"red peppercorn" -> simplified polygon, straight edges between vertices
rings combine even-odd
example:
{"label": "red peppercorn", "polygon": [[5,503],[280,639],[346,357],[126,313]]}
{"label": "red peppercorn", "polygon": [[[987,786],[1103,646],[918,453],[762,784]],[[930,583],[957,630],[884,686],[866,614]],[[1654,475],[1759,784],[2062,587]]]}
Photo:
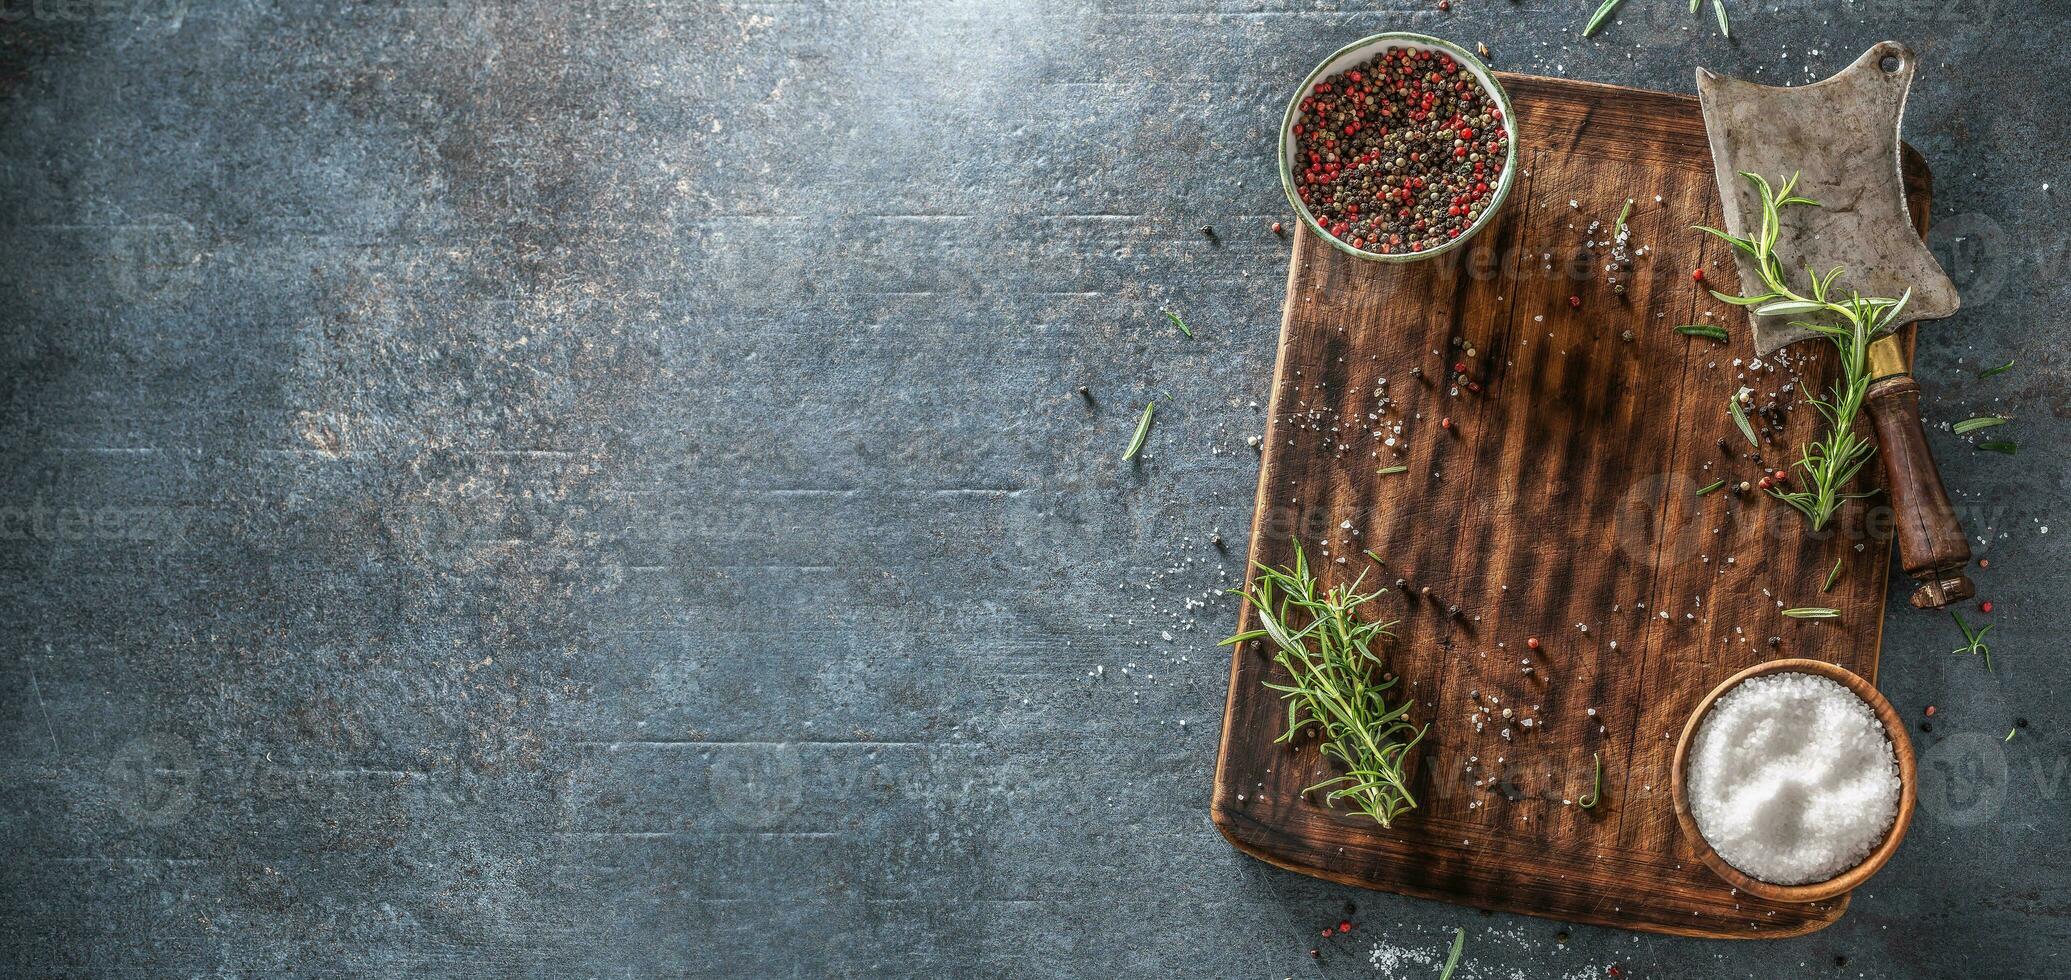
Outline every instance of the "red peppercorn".
{"label": "red peppercorn", "polygon": [[1450,417],[1443,417],[1440,421],[1441,428],[1444,429],[1449,430],[1453,427],[1453,423]]}
{"label": "red peppercorn", "polygon": [[1325,937],[1328,937],[1332,935],[1334,930],[1327,926],[1320,930],[1320,934]]}
{"label": "red peppercorn", "polygon": [[1349,932],[1352,928],[1352,923],[1348,921],[1341,921],[1338,926],[1338,931],[1341,933]]}
{"label": "red peppercorn", "polygon": [[1467,370],[1467,364],[1463,361],[1456,361],[1453,366],[1453,372],[1464,374]]}
{"label": "red peppercorn", "polygon": [[1698,268],[1692,271],[1691,277],[1693,281],[1702,283],[1705,279],[1705,273],[1702,268]]}
{"label": "red peppercorn", "polygon": [[1925,714],[1931,717],[1936,713],[1937,709],[1934,705],[1930,705],[1925,708]]}
{"label": "red peppercorn", "polygon": [[1572,308],[1578,308],[1582,305],[1582,301],[1580,295],[1571,295],[1568,300],[1569,304]]}
{"label": "red peppercorn", "polygon": [[1527,645],[1529,649],[1536,650],[1540,649],[1541,645],[1541,641],[1535,635],[1527,639]]}
{"label": "red peppercorn", "polygon": [[1778,483],[1787,482],[1788,478],[1787,472],[1783,470],[1776,470],[1772,475],[1772,479]]}
{"label": "red peppercorn", "polygon": [[1283,234],[1283,224],[1277,221],[1272,223],[1271,230],[1275,235],[1279,235]]}
{"label": "red peppercorn", "polygon": [[1989,559],[1980,558],[1978,563],[1981,568],[1989,568]]}
{"label": "red peppercorn", "polygon": [[1993,603],[1990,601],[1985,601],[1980,604],[1980,611],[1988,614],[1993,611]]}

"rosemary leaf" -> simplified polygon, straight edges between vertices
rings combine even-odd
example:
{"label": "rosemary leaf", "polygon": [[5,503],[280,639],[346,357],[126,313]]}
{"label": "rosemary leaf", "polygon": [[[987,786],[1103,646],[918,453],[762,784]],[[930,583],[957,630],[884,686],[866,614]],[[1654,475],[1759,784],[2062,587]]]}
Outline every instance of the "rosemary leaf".
{"label": "rosemary leaf", "polygon": [[1614,237],[1624,233],[1629,215],[1635,202],[1634,198],[1627,198],[1614,224]]}
{"label": "rosemary leaf", "polygon": [[1984,416],[1970,418],[1954,424],[1953,431],[1959,435],[1977,431],[1983,429],[2005,424],[2009,420],[1999,416]]}
{"label": "rosemary leaf", "polygon": [[1617,8],[1622,4],[1623,0],[1604,0],[1585,25],[1583,32],[1585,38],[1593,36]]}
{"label": "rosemary leaf", "polygon": [[1704,496],[1714,492],[1724,486],[1726,481],[1723,478],[1697,490],[1694,495],[1700,496]]}
{"label": "rosemary leaf", "polygon": [[1690,0],[1689,13],[1693,15],[1698,14],[1702,0]]}
{"label": "rosemary leaf", "polygon": [[1447,959],[1437,980],[1451,980],[1462,954],[1464,947],[1464,927],[1456,927],[1456,933]]}
{"label": "rosemary leaf", "polygon": [[1829,592],[1833,587],[1839,578],[1843,565],[1844,558],[1838,558],[1826,579],[1821,591],[1823,593]]}
{"label": "rosemary leaf", "polygon": [[1717,326],[1697,325],[1692,325],[1680,325],[1674,328],[1677,332],[1691,336],[1699,336],[1721,341],[1729,340],[1729,334],[1725,329]]}
{"label": "rosemary leaf", "polygon": [[1755,434],[1741,401],[1741,394],[1749,393],[1752,389],[1744,387],[1729,400],[1729,413],[1750,444],[1759,449],[1760,444]]}
{"label": "rosemary leaf", "polygon": [[1190,339],[1194,336],[1191,330],[1184,320],[1177,313],[1167,310],[1162,312],[1184,335]]}
{"label": "rosemary leaf", "polygon": [[1712,4],[1722,36],[1730,39],[1731,35],[1727,15],[1722,0],[1712,0]]}
{"label": "rosemary leaf", "polygon": [[1146,405],[1134,434],[1123,457],[1125,461],[1135,459],[1142,449],[1144,445],[1151,426],[1155,400]]}
{"label": "rosemary leaf", "polygon": [[1403,465],[1397,465],[1382,468],[1376,471],[1378,475],[1387,475],[1403,473],[1408,471],[1408,467]]}
{"label": "rosemary leaf", "polygon": [[1593,752],[1594,775],[1592,789],[1588,795],[1577,800],[1578,805],[1585,809],[1592,809],[1600,803],[1601,781],[1601,769],[1600,754]]}
{"label": "rosemary leaf", "polygon": [[2013,368],[2015,364],[2014,360],[2010,359],[2003,364],[1980,371],[1977,376],[1980,380],[1989,378],[2005,372]]}
{"label": "rosemary leaf", "polygon": [[2015,736],[2018,730],[2017,728],[2013,729],[2011,728],[2003,740],[2003,742],[2011,742]]}
{"label": "rosemary leaf", "polygon": [[2017,455],[2017,444],[2009,440],[1993,440],[1979,443],[1975,446],[1978,449],[1996,452],[2008,455]]}
{"label": "rosemary leaf", "polygon": [[1825,607],[1797,607],[1783,610],[1781,614],[1786,617],[1802,619],[1837,619],[1840,615],[1839,610]]}

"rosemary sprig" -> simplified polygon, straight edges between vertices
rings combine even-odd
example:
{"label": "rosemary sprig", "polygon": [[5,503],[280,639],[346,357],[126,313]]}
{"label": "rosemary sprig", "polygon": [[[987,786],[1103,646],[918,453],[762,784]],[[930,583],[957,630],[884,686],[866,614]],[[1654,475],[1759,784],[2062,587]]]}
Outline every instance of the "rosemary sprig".
{"label": "rosemary sprig", "polygon": [[1993,671],[1988,645],[1982,641],[1984,637],[1996,624],[1986,624],[1975,630],[1966,623],[1957,611],[1951,610],[1952,617],[1964,635],[1965,645],[1950,652],[1981,657],[1987,670]]}
{"label": "rosemary sprig", "polygon": [[1194,336],[1191,330],[1184,320],[1176,313],[1166,309],[1163,313],[1184,335],[1190,339]]}
{"label": "rosemary sprig", "polygon": [[1782,610],[1781,615],[1791,618],[1804,619],[1838,619],[1840,615],[1839,610],[1826,607],[1799,607]]}
{"label": "rosemary sprig", "polygon": [[1593,753],[1594,772],[1592,789],[1588,795],[1577,800],[1578,805],[1585,809],[1592,809],[1600,803],[1601,783],[1601,769],[1600,754]]}
{"label": "rosemary sprig", "polygon": [[1451,980],[1462,954],[1464,947],[1464,927],[1456,927],[1456,933],[1447,959],[1437,980]]}
{"label": "rosemary sprig", "polygon": [[1998,452],[2007,455],[2017,455],[2017,445],[2014,441],[2006,440],[1994,440],[1977,443],[1976,449]]}
{"label": "rosemary sprig", "polygon": [[1983,416],[1970,418],[1956,423],[1951,427],[1955,433],[1961,435],[2000,425],[2006,424],[2009,420],[2000,416]]}
{"label": "rosemary sprig", "polygon": [[1123,457],[1125,461],[1135,459],[1142,449],[1144,445],[1151,426],[1155,401],[1147,403],[1133,436]]}
{"label": "rosemary sprig", "polygon": [[1729,334],[1725,329],[1716,326],[1694,325],[1680,325],[1674,328],[1677,332],[1690,336],[1699,336],[1721,341],[1729,340]]}
{"label": "rosemary sprig", "polygon": [[1808,267],[1809,292],[1801,293],[1787,281],[1784,265],[1775,250],[1781,234],[1781,211],[1792,206],[1819,206],[1817,201],[1797,195],[1798,174],[1776,187],[1758,173],[1741,172],[1760,193],[1762,209],[1760,227],[1746,239],[1705,225],[1696,228],[1726,241],[1751,260],[1763,282],[1765,293],[1738,296],[1712,291],[1715,298],[1752,309],[1756,315],[1816,316],[1823,319],[1790,321],[1832,340],[1839,354],[1841,373],[1825,399],[1810,400],[1828,425],[1822,437],[1802,449],[1796,466],[1805,472],[1805,490],[1770,489],[1771,494],[1806,515],[1814,530],[1822,530],[1846,500],[1864,495],[1845,492],[1874,452],[1874,444],[1856,432],[1869,381],[1867,352],[1871,339],[1880,331],[1894,324],[1910,299],[1910,290],[1896,299],[1866,297],[1852,290],[1844,299],[1834,286],[1845,270],[1838,265],[1823,275]]}
{"label": "rosemary sprig", "polygon": [[1288,705],[1287,729],[1276,741],[1285,744],[1311,728],[1321,732],[1321,753],[1345,768],[1342,774],[1305,788],[1304,793],[1325,789],[1325,806],[1343,801],[1384,827],[1417,804],[1403,771],[1411,751],[1428,731],[1405,720],[1412,703],[1406,698],[1390,707],[1385,698],[1398,680],[1382,679],[1383,663],[1371,647],[1394,624],[1359,620],[1357,610],[1380,594],[1358,592],[1364,572],[1349,586],[1322,588],[1311,571],[1298,541],[1292,565],[1280,569],[1257,564],[1253,585],[1236,593],[1246,596],[1260,625],[1222,641],[1226,646],[1264,638],[1272,644],[1274,661],[1289,675],[1286,683],[1266,682]]}
{"label": "rosemary sprig", "polygon": [[2008,361],[2000,365],[1982,370],[1978,372],[1977,377],[1979,380],[1990,378],[2007,371],[2011,369],[2016,365],[2014,359],[2009,359]]}
{"label": "rosemary sprig", "polygon": [[1821,591],[1823,593],[1829,592],[1833,587],[1839,578],[1843,565],[1844,558],[1838,558],[1826,579]]}

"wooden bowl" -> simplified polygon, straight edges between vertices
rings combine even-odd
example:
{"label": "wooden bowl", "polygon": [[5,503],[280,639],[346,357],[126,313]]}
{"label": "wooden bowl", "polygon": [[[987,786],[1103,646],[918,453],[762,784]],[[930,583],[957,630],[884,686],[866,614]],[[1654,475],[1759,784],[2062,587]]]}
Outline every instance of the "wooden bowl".
{"label": "wooden bowl", "polygon": [[[1808,903],[1832,899],[1857,887],[1879,870],[1897,849],[1909,825],[1916,799],[1916,764],[1903,719],[1872,683],[1839,666],[1812,659],[1782,659],[1753,666],[1737,673],[1717,686],[1696,705],[1683,730],[1673,758],[1672,797],[1676,818],[1684,836],[1693,844],[1705,865],[1732,887],[1761,898],[1788,903]],[[1742,681],[1756,676],[1792,672],[1805,673],[1839,682],[1871,706],[1891,743],[1899,772],[1900,798],[1894,821],[1883,842],[1856,866],[1828,880],[1800,885],[1780,885],[1762,881],[1737,869],[1720,857],[1700,832],[1689,807],[1685,776],[1688,755],[1697,729],[1715,701]]]}

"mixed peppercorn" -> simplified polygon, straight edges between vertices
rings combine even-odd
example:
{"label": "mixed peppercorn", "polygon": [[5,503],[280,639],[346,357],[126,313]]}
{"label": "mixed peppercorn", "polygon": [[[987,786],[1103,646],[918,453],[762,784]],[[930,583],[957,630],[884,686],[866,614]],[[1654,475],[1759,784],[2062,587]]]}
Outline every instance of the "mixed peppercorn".
{"label": "mixed peppercorn", "polygon": [[1460,236],[1482,216],[1501,178],[1510,140],[1501,107],[1494,104],[1473,74],[1447,53],[1395,48],[1316,83],[1302,100],[1292,132],[1296,140],[1296,193],[1324,231],[1352,247],[1387,255],[1427,251]]}

